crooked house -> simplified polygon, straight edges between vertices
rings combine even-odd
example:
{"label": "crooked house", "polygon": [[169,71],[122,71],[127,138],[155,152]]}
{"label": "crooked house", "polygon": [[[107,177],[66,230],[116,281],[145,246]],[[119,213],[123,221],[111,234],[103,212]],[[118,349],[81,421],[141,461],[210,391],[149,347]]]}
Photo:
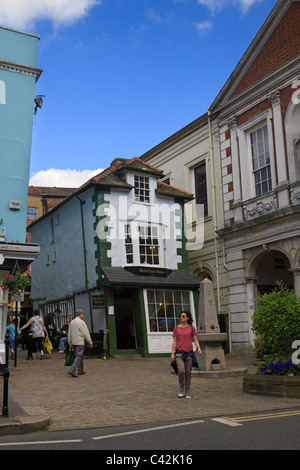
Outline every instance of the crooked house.
{"label": "crooked house", "polygon": [[187,252],[187,241],[193,234],[189,235],[186,206],[193,198],[191,194],[160,181],[163,175],[162,171],[136,158],[114,160],[108,168],[87,182],[50,211],[28,226],[32,242],[40,245],[41,254],[32,264],[32,284],[31,295],[34,308],[39,308],[44,315],[59,305],[62,318],[72,317],[76,308],[83,308],[85,315],[84,319],[92,333],[106,331],[110,354],[114,355],[136,351],[146,357],[153,355],[170,354],[173,328],[179,321],[179,315],[182,310],[190,310],[196,322],[198,306],[199,282],[189,270]]}

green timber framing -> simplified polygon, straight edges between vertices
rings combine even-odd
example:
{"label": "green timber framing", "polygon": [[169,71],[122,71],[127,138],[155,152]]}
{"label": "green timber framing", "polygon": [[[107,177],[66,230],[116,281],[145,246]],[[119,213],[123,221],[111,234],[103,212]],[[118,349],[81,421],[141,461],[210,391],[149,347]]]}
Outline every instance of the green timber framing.
{"label": "green timber framing", "polygon": [[[186,282],[184,286],[176,278],[173,274],[162,281],[161,277],[150,276],[148,277],[127,272],[125,267],[111,267],[111,259],[107,252],[111,249],[111,243],[105,239],[95,236],[94,242],[97,248],[95,254],[97,260],[98,288],[103,289],[105,301],[106,325],[108,332],[108,350],[111,357],[123,354],[139,353],[144,357],[157,357],[169,355],[171,353],[149,353],[147,333],[147,319],[144,296],[144,289],[162,289],[162,285],[166,290],[181,290],[184,288],[192,292],[194,308],[196,319],[199,305],[199,281],[189,271],[188,256],[186,246],[186,239],[184,233],[184,217],[181,217],[181,248],[177,248],[177,254],[181,256],[182,261],[178,266],[177,272],[181,281],[186,277]],[[117,337],[115,307],[115,295],[126,295],[131,294],[133,298],[133,309],[136,339],[136,346],[134,350],[119,350],[117,343]],[[104,217],[108,220],[108,216],[104,214],[104,209],[109,206],[105,199],[105,194],[110,194],[111,187],[103,188],[97,187],[95,193],[95,202],[96,208],[101,207],[101,213],[95,209],[95,229]],[[172,194],[174,198],[174,202],[179,204],[181,208],[181,214],[184,214],[183,206],[185,197],[176,197]],[[108,236],[110,229],[106,226],[104,229]],[[110,314],[110,311],[115,313]]]}

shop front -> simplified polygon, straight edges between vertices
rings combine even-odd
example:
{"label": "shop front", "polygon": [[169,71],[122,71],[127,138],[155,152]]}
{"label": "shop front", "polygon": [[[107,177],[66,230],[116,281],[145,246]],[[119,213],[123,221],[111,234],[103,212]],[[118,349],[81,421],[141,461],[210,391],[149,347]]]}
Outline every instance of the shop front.
{"label": "shop front", "polygon": [[190,271],[171,271],[151,268],[148,272],[139,268],[135,271],[129,271],[124,268],[103,268],[101,277],[105,295],[107,324],[109,343],[109,352],[111,356],[133,353],[138,353],[145,357],[150,357],[154,355],[168,355],[171,351],[173,329],[180,321],[180,312],[184,310],[190,311],[194,320],[194,325],[196,326],[198,308],[199,282]]}

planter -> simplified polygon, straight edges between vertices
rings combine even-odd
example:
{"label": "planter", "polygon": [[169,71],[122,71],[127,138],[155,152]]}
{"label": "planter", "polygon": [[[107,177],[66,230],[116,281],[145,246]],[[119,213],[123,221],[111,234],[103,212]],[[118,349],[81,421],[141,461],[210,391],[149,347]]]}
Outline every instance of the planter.
{"label": "planter", "polygon": [[247,393],[257,394],[271,396],[275,397],[294,398],[300,398],[300,376],[278,376],[274,375],[272,376],[252,374],[247,374],[243,379],[243,391]]}

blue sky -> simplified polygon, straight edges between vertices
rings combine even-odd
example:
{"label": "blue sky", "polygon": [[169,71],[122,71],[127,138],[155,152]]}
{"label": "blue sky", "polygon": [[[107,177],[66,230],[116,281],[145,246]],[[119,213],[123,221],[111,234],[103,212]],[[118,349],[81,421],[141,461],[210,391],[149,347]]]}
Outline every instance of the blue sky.
{"label": "blue sky", "polygon": [[31,184],[49,186],[78,186],[100,169],[106,168],[115,157],[130,158],[141,155],[195,119],[205,113],[275,5],[277,0],[38,0],[0,0],[0,24],[40,34],[38,66],[44,70],[36,86],[36,93],[45,95],[43,107],[34,118],[31,166]]}

